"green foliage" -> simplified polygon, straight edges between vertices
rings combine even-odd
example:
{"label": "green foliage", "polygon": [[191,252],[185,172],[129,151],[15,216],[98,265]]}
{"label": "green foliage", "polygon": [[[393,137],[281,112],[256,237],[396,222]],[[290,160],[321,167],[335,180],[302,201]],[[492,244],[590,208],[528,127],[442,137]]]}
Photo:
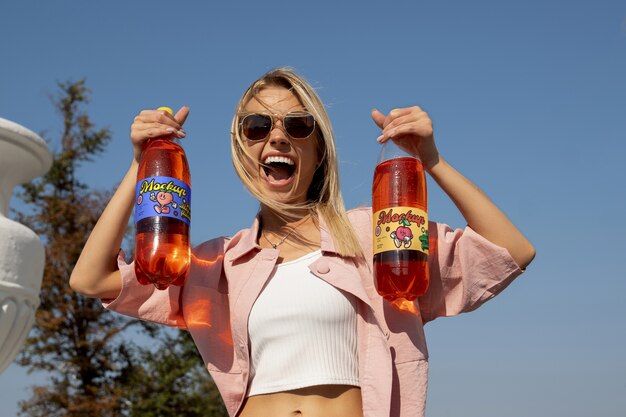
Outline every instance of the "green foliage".
{"label": "green foliage", "polygon": [[[53,166],[45,176],[23,186],[20,196],[26,205],[25,211],[17,212],[17,220],[34,230],[45,244],[46,262],[35,324],[18,359],[18,363],[32,371],[42,371],[48,374],[48,385],[33,387],[33,396],[20,404],[22,416],[92,417],[194,415],[217,416],[224,414],[207,414],[207,410],[218,409],[221,404],[214,385],[203,368],[195,349],[184,337],[159,336],[159,327],[139,320],[132,320],[105,310],[100,301],[80,296],[70,289],[68,281],[75,264],[88,237],[112,192],[92,190],[78,179],[78,169],[83,162],[90,161],[103,152],[111,137],[109,129],[96,129],[84,109],[90,94],[83,81],[59,83],[59,95],[52,100],[63,119],[63,130],[60,138],[54,141],[62,146],[53,152]],[[124,337],[130,328],[162,342],[157,347],[157,357]],[[157,407],[158,412],[150,411],[150,407]]]}
{"label": "green foliage", "polygon": [[[131,373],[124,375],[127,379],[123,384],[136,387],[126,398],[129,402],[126,416],[135,417],[176,416],[183,415],[190,417],[227,417],[227,412],[222,402],[218,391],[209,376],[201,361],[192,339],[187,331],[176,331],[174,335],[164,332],[160,339],[160,343],[157,348],[152,351],[145,349],[138,352],[139,366],[134,366]],[[184,409],[184,413],[179,412]]]}
{"label": "green foliage", "polygon": [[[49,374],[49,386],[35,388],[31,399],[21,404],[22,413],[32,416],[57,415],[61,416],[116,415],[119,401],[111,387],[111,373],[115,374],[118,346],[122,341],[118,336],[130,327],[144,324],[105,312],[98,300],[81,297],[69,288],[68,279],[90,232],[102,211],[110,193],[93,191],[77,180],[77,169],[81,163],[102,152],[111,136],[107,129],[94,130],[93,125],[81,108],[88,102],[89,91],[83,81],[59,84],[60,96],[53,102],[63,117],[64,128],[60,139],[61,149],[53,151],[53,165],[46,175],[24,186],[20,195],[29,209],[28,213],[18,213],[17,218],[40,236],[45,245],[46,261],[40,297],[41,303],[37,311],[35,324],[17,361],[30,370],[44,371]],[[112,399],[112,401],[94,401],[94,397]],[[147,331],[155,331],[148,326],[144,326]]]}

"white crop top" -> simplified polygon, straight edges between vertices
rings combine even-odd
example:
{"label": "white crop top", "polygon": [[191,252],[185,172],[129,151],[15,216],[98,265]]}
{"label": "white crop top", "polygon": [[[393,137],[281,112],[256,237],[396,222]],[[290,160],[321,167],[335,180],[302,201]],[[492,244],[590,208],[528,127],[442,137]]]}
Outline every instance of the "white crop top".
{"label": "white crop top", "polygon": [[322,255],[319,250],[295,260],[278,265],[252,308],[249,318],[249,335],[251,351],[251,364],[248,396],[277,392],[324,384],[335,384],[359,386],[357,351],[357,335],[356,304],[353,296],[344,293],[313,274],[307,267]]}

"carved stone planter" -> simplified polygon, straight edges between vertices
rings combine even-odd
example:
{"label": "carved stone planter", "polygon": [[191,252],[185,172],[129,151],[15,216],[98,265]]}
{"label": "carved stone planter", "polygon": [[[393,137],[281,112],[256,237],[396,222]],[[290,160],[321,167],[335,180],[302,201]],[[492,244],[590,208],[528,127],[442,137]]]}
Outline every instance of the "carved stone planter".
{"label": "carved stone planter", "polygon": [[29,181],[46,173],[52,165],[52,155],[45,141],[35,133],[14,122],[0,118],[0,373],[6,369],[18,353],[34,322],[36,310],[39,304],[39,297],[44,265],[44,247],[36,234],[25,226],[7,218],[10,199],[15,186]]}

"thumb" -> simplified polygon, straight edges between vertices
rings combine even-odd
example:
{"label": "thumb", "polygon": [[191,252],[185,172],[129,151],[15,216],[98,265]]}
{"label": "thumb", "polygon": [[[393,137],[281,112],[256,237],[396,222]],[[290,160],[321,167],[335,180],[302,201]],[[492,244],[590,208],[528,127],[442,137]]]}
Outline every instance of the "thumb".
{"label": "thumb", "polygon": [[175,120],[182,126],[185,122],[190,112],[189,107],[185,106],[182,106],[176,113],[174,117]]}
{"label": "thumb", "polygon": [[371,116],[375,123],[382,129],[385,127],[383,125],[386,118],[386,117],[383,113],[376,109],[371,110]]}

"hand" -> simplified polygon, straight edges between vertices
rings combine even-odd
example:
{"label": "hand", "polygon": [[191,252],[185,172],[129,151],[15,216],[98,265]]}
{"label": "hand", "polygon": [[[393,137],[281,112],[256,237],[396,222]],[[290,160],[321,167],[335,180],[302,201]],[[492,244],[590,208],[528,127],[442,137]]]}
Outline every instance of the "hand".
{"label": "hand", "polygon": [[166,137],[183,138],[186,134],[182,127],[189,114],[189,108],[183,105],[174,116],[163,110],[143,110],[135,117],[131,126],[131,141],[133,145],[134,153],[134,157],[137,162],[139,161],[144,144],[146,140],[159,137]]}
{"label": "hand", "polygon": [[419,157],[427,169],[432,168],[439,160],[439,154],[435,145],[432,122],[428,114],[419,107],[415,106],[407,108],[399,108],[391,110],[387,116],[375,109],[372,111],[371,115],[374,121],[382,130],[382,135],[377,138],[378,142],[382,144],[390,139],[410,154]]}

